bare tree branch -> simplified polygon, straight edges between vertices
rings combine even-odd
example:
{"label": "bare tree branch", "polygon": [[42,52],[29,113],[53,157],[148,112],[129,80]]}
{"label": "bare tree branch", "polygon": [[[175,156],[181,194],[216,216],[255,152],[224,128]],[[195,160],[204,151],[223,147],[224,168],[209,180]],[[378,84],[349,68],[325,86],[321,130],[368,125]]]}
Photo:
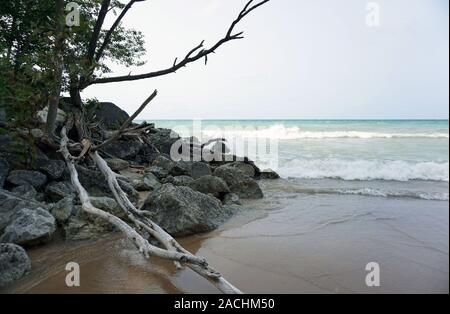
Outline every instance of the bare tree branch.
{"label": "bare tree branch", "polygon": [[127,129],[131,122],[135,120],[136,118],[146,107],[157,95],[157,90],[155,90],[144,102],[136,111],[136,112],[127,119],[116,133],[111,137],[99,145],[92,148],[91,150],[95,151],[111,143],[116,140],[123,134],[127,131]]}
{"label": "bare tree branch", "polygon": [[93,62],[95,53],[97,47],[100,34],[106,15],[107,15],[111,0],[103,0],[97,20],[95,25],[93,31],[89,44],[87,54],[87,58],[88,66],[91,66]]}
{"label": "bare tree branch", "polygon": [[104,40],[102,45],[98,50],[95,57],[95,61],[98,62],[101,58],[103,55],[104,50],[107,48],[110,42],[112,36],[115,31],[124,17],[134,4],[134,3],[139,2],[146,1],[144,0],[131,0],[124,8],[113,24],[110,29],[107,33]]}
{"label": "bare tree branch", "polygon": [[183,60],[179,61],[175,59],[173,66],[169,68],[153,72],[137,75],[129,75],[105,78],[98,78],[85,82],[84,87],[95,84],[101,84],[117,82],[130,81],[152,78],[173,73],[191,63],[203,58],[205,58],[205,64],[208,60],[207,58],[209,54],[213,53],[224,44],[231,41],[241,39],[243,38],[243,32],[239,32],[235,34],[232,34],[237,24],[247,15],[259,7],[270,1],[271,0],[263,0],[252,6],[251,5],[255,0],[251,0],[246,5],[243,10],[239,13],[238,17],[233,21],[226,34],[226,35],[210,48],[199,50],[204,47],[204,40],[190,51]]}

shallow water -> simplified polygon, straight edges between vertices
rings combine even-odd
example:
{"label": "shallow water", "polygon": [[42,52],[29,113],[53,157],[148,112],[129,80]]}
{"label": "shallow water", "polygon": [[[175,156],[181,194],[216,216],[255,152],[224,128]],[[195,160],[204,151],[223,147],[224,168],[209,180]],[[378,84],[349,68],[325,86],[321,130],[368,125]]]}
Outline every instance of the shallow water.
{"label": "shallow water", "polygon": [[[448,277],[449,223],[448,201],[425,200],[405,197],[389,197],[365,195],[315,193],[303,190],[309,186],[301,181],[278,180],[261,182],[266,196],[263,200],[247,202],[244,209],[219,229],[211,233],[191,237],[179,240],[183,245],[196,254],[204,256],[234,284],[247,293],[449,293]],[[215,288],[190,270],[177,271],[171,263],[152,258],[148,262],[125,240],[118,234],[97,241],[78,244],[58,242],[29,251],[33,264],[32,273],[6,292],[33,293],[61,292],[66,293],[129,293],[216,293]],[[65,284],[65,264],[73,260],[81,265],[81,288],[67,288]],[[370,262],[378,262],[381,269],[381,287],[370,288],[365,285],[365,265]],[[338,183],[318,180],[313,186],[320,188],[331,185],[335,187]]]}

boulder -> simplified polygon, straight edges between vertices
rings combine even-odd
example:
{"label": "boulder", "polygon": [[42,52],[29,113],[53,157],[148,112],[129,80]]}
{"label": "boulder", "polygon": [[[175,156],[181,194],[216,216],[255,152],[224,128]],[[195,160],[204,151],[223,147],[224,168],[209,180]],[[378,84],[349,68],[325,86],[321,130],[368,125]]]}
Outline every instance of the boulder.
{"label": "boulder", "polygon": [[113,171],[118,172],[126,169],[129,168],[130,164],[129,162],[119,158],[108,158],[110,159],[105,159],[108,165]]}
{"label": "boulder", "polygon": [[189,175],[191,171],[190,169],[190,165],[188,162],[180,161],[176,162],[169,159],[161,155],[159,155],[154,161],[152,164],[153,167],[158,167],[170,172],[168,173],[174,176]]}
{"label": "boulder", "polygon": [[161,186],[161,184],[158,179],[153,173],[149,172],[145,174],[142,178],[133,180],[132,183],[133,187],[138,191],[152,191]]}
{"label": "boulder", "polygon": [[261,172],[261,179],[266,179],[271,180],[278,179],[280,178],[279,174],[274,171],[270,169],[267,169]]}
{"label": "boulder", "polygon": [[[59,125],[63,125],[65,122],[67,118],[67,114],[62,110],[58,108],[57,110],[57,114],[56,123]],[[37,116],[41,124],[45,124],[47,121],[48,110],[48,106],[42,110],[37,113]]]}
{"label": "boulder", "polygon": [[258,184],[255,180],[249,177],[243,172],[235,167],[231,167],[227,165],[226,165],[215,168],[214,175],[223,179],[227,184],[232,192],[237,194],[240,198],[245,199],[256,199],[263,198],[263,193]]}
{"label": "boulder", "polygon": [[168,176],[169,176],[169,171],[160,167],[154,166],[152,166],[147,170],[154,175],[160,180],[162,180]]}
{"label": "boulder", "polygon": [[242,205],[242,204],[238,195],[234,193],[229,193],[224,196],[223,203],[225,205]]}
{"label": "boulder", "polygon": [[112,225],[106,226],[100,226],[89,222],[83,219],[76,216],[71,216],[68,221],[64,226],[64,236],[66,240],[71,241],[75,241],[90,240],[99,238],[107,233],[112,231],[113,229]]}
{"label": "boulder", "polygon": [[102,210],[110,213],[122,219],[126,219],[128,217],[125,213],[115,200],[111,198],[107,197],[90,197],[90,202],[91,200],[92,205]]}
{"label": "boulder", "polygon": [[[80,166],[76,166],[77,171],[79,175],[79,179],[84,188],[88,191],[91,196],[112,196],[112,193],[108,185],[107,181],[101,172],[88,169]],[[139,194],[133,187],[130,183],[123,181],[125,180],[118,179],[119,184],[123,190],[129,197],[130,201],[135,202],[139,199]]]}
{"label": "boulder", "polygon": [[243,162],[238,161],[228,164],[227,165],[227,166],[236,168],[240,170],[246,175],[249,177],[255,177],[256,173],[254,166],[250,164]]}
{"label": "boulder", "polygon": [[13,214],[13,218],[8,226],[5,228],[4,233],[0,238],[0,242],[12,243],[29,246],[47,242],[56,230],[56,222],[54,217],[47,211],[41,208],[34,209],[24,208]]}
{"label": "boulder", "polygon": [[55,180],[60,179],[62,176],[66,168],[66,165],[64,161],[60,160],[48,160],[41,162],[39,169],[47,175],[50,179]]}
{"label": "boulder", "polygon": [[0,134],[0,156],[9,163],[10,169],[30,169],[43,160],[49,159],[35,144],[34,141],[24,138],[19,134],[9,130],[6,134]]}
{"label": "boulder", "polygon": [[179,176],[175,177],[171,176],[167,176],[162,182],[165,183],[163,184],[170,183],[176,186],[190,186],[188,185],[194,181],[194,180],[192,177],[188,176]]}
{"label": "boulder", "polygon": [[0,243],[0,287],[5,287],[11,284],[15,281],[21,278],[28,272],[31,270],[31,262],[28,256],[23,248],[15,244],[9,243]]}
{"label": "boulder", "polygon": [[13,185],[17,186],[26,185],[30,185],[37,189],[44,187],[47,182],[47,177],[42,173],[37,171],[23,170],[15,170],[10,172],[7,178],[7,182]]}
{"label": "boulder", "polygon": [[206,163],[202,162],[193,162],[190,167],[191,173],[192,178],[197,179],[203,176],[211,175],[212,174],[210,166]]}
{"label": "boulder", "polygon": [[3,188],[5,182],[10,170],[10,167],[8,161],[5,159],[0,157],[0,189]]}
{"label": "boulder", "polygon": [[149,141],[158,149],[160,153],[163,153],[167,155],[170,155],[171,149],[173,144],[177,142],[180,138],[178,134],[175,132],[169,129],[154,129],[149,136]]}
{"label": "boulder", "polygon": [[[90,240],[99,238],[107,233],[116,231],[115,227],[108,222],[102,219],[84,212],[80,206],[75,206],[75,210],[73,215],[69,219],[63,226],[64,234],[66,240],[76,241],[83,240]],[[126,221],[128,220],[127,216],[114,199],[107,197],[90,197],[91,204],[96,207],[102,210],[110,213]]]}
{"label": "boulder", "polygon": [[208,176],[203,176],[195,180],[189,184],[189,187],[199,192],[206,194],[210,194],[219,199],[223,200],[226,194],[231,193],[229,188],[224,180],[216,176],[206,175]]}
{"label": "boulder", "polygon": [[67,196],[55,204],[50,211],[50,212],[55,218],[57,222],[61,225],[67,222],[70,217],[74,214],[75,210],[75,201],[74,196]]}
{"label": "boulder", "polygon": [[108,129],[117,129],[130,117],[127,113],[114,104],[109,102],[101,102],[95,104],[92,108],[93,113],[95,116],[97,121],[99,121]]}
{"label": "boulder", "polygon": [[46,206],[34,200],[24,198],[19,195],[14,194],[8,191],[0,189],[0,233],[9,224],[13,217],[16,212],[23,208],[28,208],[35,209],[40,207],[47,208]]}
{"label": "boulder", "polygon": [[153,162],[158,155],[158,151],[155,146],[149,143],[142,143],[137,140],[117,140],[112,143],[104,148],[107,153],[117,158],[124,160],[133,162],[139,164],[146,165]]}
{"label": "boulder", "polygon": [[227,219],[232,213],[232,211],[222,207],[221,202],[215,198],[201,193],[184,186],[175,186],[171,184],[164,184],[158,189],[150,193],[141,209],[149,212],[151,218],[173,236],[183,236],[213,230]]}
{"label": "boulder", "polygon": [[75,189],[71,183],[66,181],[59,182],[53,181],[48,184],[45,190],[46,194],[50,201],[54,202],[58,202],[64,198],[68,196],[72,196],[75,195]]}
{"label": "boulder", "polygon": [[35,199],[37,196],[37,192],[35,188],[33,186],[29,185],[21,185],[23,186],[19,186],[12,189],[11,192],[16,195],[26,199]]}

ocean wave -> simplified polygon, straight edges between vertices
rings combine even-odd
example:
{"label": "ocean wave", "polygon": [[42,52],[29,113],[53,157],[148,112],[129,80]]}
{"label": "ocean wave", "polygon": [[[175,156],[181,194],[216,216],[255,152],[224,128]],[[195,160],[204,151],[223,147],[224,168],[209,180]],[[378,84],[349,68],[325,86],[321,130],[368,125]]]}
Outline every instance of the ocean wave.
{"label": "ocean wave", "polygon": [[393,133],[376,132],[356,131],[349,130],[347,131],[307,131],[303,130],[299,127],[287,127],[283,125],[275,125],[262,128],[251,127],[241,128],[209,128],[203,131],[203,134],[208,137],[243,138],[261,138],[285,140],[304,139],[312,139],[355,138],[360,139],[383,138],[389,139],[392,138],[436,138],[449,139],[449,133],[438,132],[430,133],[423,132],[411,133],[403,133],[399,132]]}
{"label": "ocean wave", "polygon": [[424,192],[402,191],[386,191],[378,189],[366,188],[360,189],[336,190],[336,194],[358,195],[367,196],[373,196],[389,198],[389,197],[404,198],[410,198],[427,200],[448,201],[449,199],[449,193],[429,192]]}
{"label": "ocean wave", "polygon": [[393,191],[379,189],[375,188],[339,189],[329,189],[325,188],[321,189],[305,188],[307,189],[301,189],[297,192],[309,194],[327,194],[350,195],[371,196],[375,197],[392,198],[407,198],[427,200],[440,201],[449,201],[449,193],[431,192],[407,191],[406,190],[400,191]]}
{"label": "ocean wave", "polygon": [[317,159],[313,160],[303,159],[297,159],[286,163],[280,167],[278,171],[282,176],[306,179],[320,179],[327,178],[347,180],[363,180],[367,181],[376,180],[402,181],[419,180],[449,182],[449,162],[440,163],[434,162],[422,162],[414,163],[403,161],[389,161],[349,160],[328,158],[330,159]]}

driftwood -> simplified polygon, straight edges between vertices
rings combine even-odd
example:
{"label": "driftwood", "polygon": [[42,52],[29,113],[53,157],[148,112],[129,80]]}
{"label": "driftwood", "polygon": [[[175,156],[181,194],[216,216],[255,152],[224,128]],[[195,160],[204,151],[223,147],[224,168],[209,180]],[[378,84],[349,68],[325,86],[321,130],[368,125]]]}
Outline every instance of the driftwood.
{"label": "driftwood", "polygon": [[[148,212],[136,208],[130,201],[127,195],[120,186],[118,180],[125,178],[112,171],[100,154],[104,147],[123,137],[136,137],[143,143],[150,144],[146,134],[151,131],[154,125],[129,126],[132,122],[157,95],[156,90],[121,127],[117,132],[100,131],[104,138],[96,142],[92,136],[92,127],[86,124],[81,98],[80,91],[89,86],[95,84],[129,81],[158,77],[173,73],[196,61],[204,59],[206,65],[208,61],[208,56],[215,53],[217,49],[226,43],[244,38],[242,32],[235,32],[236,26],[250,13],[271,0],[249,0],[238,16],[231,24],[224,37],[208,48],[204,47],[204,41],[189,51],[183,59],[176,58],[172,66],[165,69],[139,75],[131,75],[112,77],[94,77],[93,72],[96,64],[102,57],[112,38],[114,32],[133,5],[144,0],[130,0],[116,19],[109,31],[105,34],[103,43],[97,50],[105,18],[110,10],[111,0],[102,0],[97,20],[93,28],[92,35],[87,48],[86,61],[87,67],[82,75],[69,77],[69,91],[73,103],[72,110],[72,117],[68,119],[67,125],[62,128],[60,137],[58,147],[66,162],[74,186],[79,196],[84,211],[89,214],[100,218],[112,224],[130,240],[146,258],[153,256],[173,261],[178,268],[186,266],[208,280],[224,293],[233,294],[243,293],[231,284],[203,258],[195,256],[182,247],[175,239],[150,219]],[[128,218],[127,222],[108,212],[99,209],[92,205],[88,192],[80,183],[76,166],[77,162],[87,158],[93,162],[102,173],[107,181],[109,187],[117,202]],[[191,154],[195,148],[202,151],[207,145],[216,142],[224,142],[224,139],[213,139],[207,143],[191,146]],[[79,144],[70,142],[67,133],[73,126],[76,131]],[[150,237],[158,242],[159,246],[150,244]],[[73,157],[70,152],[76,152],[79,156]]]}
{"label": "driftwood", "polygon": [[[148,213],[136,208],[122,189],[119,184],[118,179],[123,178],[112,170],[98,152],[101,147],[104,147],[104,143],[108,144],[120,137],[128,127],[132,119],[130,118],[122,125],[117,134],[96,147],[92,147],[92,145],[82,145],[88,149],[83,150],[82,156],[88,156],[102,173],[106,179],[109,187],[119,205],[126,215],[129,220],[134,225],[133,227],[118,217],[107,212],[99,209],[92,205],[87,191],[81,184],[78,178],[78,173],[74,163],[80,160],[80,156],[76,157],[72,156],[68,148],[69,140],[66,130],[71,128],[73,124],[73,119],[69,119],[68,123],[61,131],[60,151],[66,162],[71,177],[71,181],[79,196],[84,211],[89,214],[100,218],[110,223],[123,233],[138,249],[146,258],[153,256],[173,261],[178,269],[186,266],[208,280],[222,292],[229,294],[241,294],[242,292],[226,280],[219,272],[212,268],[204,258],[195,256],[184,248],[169,234],[150,219]],[[136,117],[150,102],[156,95],[156,90],[131,117]],[[159,242],[161,247],[153,246],[146,237],[148,235]]]}

